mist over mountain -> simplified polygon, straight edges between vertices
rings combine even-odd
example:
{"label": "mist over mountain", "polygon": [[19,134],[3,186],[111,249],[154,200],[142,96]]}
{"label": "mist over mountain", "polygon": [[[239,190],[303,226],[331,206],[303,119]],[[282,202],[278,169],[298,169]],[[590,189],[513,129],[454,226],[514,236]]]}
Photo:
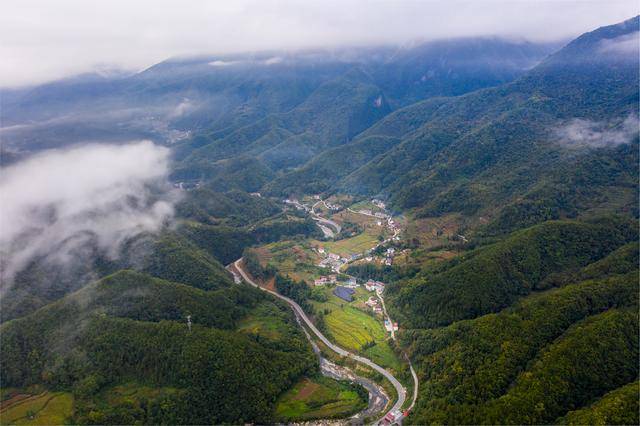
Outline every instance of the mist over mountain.
{"label": "mist over mountain", "polygon": [[617,23],[596,28],[568,41],[550,36],[531,41],[505,36],[507,23],[493,36],[474,34],[487,20],[481,16],[469,29],[415,43],[353,43],[353,47],[266,49],[252,53],[202,54],[172,57],[138,72],[103,71],[31,86],[0,89],[0,256],[0,411],[13,422],[30,420],[59,424],[219,424],[348,421],[381,424],[638,424],[638,260],[640,16]]}

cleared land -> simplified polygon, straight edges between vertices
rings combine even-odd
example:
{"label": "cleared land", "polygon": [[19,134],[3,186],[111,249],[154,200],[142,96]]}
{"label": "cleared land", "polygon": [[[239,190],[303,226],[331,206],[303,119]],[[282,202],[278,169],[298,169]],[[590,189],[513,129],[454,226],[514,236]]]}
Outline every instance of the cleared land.
{"label": "cleared land", "polygon": [[287,392],[277,401],[276,410],[276,417],[281,421],[300,421],[307,420],[345,417],[355,413],[365,408],[367,404],[364,398],[356,391],[354,386],[321,376],[312,378],[306,378],[295,385],[293,389]]}

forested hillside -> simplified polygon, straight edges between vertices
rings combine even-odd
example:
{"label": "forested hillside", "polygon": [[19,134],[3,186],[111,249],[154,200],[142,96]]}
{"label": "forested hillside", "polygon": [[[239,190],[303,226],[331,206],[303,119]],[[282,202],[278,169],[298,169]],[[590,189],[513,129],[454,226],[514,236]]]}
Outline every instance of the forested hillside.
{"label": "forested hillside", "polygon": [[[233,330],[240,320],[266,296],[248,287],[237,287],[209,292],[128,271],[123,271],[107,277],[29,315],[2,325],[2,387],[21,387],[38,383],[55,390],[71,390],[76,398],[75,423],[160,423],[165,422],[193,424],[254,421],[270,422],[276,396],[287,389],[302,375],[317,369],[314,357],[302,333],[293,327],[288,338],[277,343],[257,340]],[[131,405],[98,407],[113,386],[126,385],[134,388],[139,385],[170,390],[149,401],[132,401]],[[187,315],[191,315],[193,323],[190,330],[186,322]]]}
{"label": "forested hillside", "polygon": [[[318,374],[318,360],[290,310],[276,298],[234,280],[225,266],[244,256],[245,269],[306,309],[321,330],[344,326],[343,338],[362,333],[361,355],[386,361],[410,390],[407,355],[420,377],[417,402],[404,424],[638,424],[639,174],[639,46],[640,16],[618,24],[597,29],[565,44],[536,44],[484,37],[441,40],[400,47],[368,47],[171,59],[132,75],[82,76],[31,88],[3,90],[3,134],[12,142],[2,147],[2,161],[11,162],[40,151],[88,141],[119,142],[149,137],[166,146],[172,161],[163,179],[168,214],[154,231],[137,231],[108,249],[89,230],[72,252],[64,251],[66,240],[47,250],[67,254],[63,262],[49,262],[46,254],[35,256],[0,288],[0,387],[10,393],[56,391],[72,398],[73,413],[64,421],[76,424],[210,424],[273,423],[283,418],[275,415],[277,401],[304,378]],[[346,306],[331,293],[336,282],[346,285],[348,278],[383,280],[380,294],[357,289],[357,298]],[[383,321],[399,322],[398,341],[392,341]],[[56,209],[43,209],[43,222],[55,221]],[[294,394],[286,407],[299,403]]]}

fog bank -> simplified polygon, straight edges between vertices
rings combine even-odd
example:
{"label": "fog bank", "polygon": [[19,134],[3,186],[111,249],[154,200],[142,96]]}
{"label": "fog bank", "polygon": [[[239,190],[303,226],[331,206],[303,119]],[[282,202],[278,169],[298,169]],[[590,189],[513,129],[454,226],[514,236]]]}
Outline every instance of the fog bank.
{"label": "fog bank", "polygon": [[156,232],[173,217],[173,205],[178,198],[167,179],[169,168],[169,149],[155,145],[149,141],[140,141],[122,145],[91,145],[65,150],[45,152],[3,169],[0,179],[0,246],[3,288],[31,260],[35,258],[64,266],[74,260],[73,252],[90,242],[111,257],[115,257],[122,242],[143,232]]}

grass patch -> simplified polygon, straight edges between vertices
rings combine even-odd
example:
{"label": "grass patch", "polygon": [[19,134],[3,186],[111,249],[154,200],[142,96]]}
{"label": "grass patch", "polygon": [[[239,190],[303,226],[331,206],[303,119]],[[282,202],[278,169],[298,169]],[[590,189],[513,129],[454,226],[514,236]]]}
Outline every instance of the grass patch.
{"label": "grass patch", "polygon": [[303,243],[295,241],[286,241],[269,244],[257,249],[258,255],[262,265],[275,267],[281,274],[286,275],[297,281],[301,281],[312,282],[314,278],[323,273],[323,270],[316,266],[320,259],[307,243]]}
{"label": "grass patch", "polygon": [[280,421],[302,421],[306,420],[347,417],[365,408],[367,404],[365,391],[349,383],[336,381],[322,376],[311,378],[306,378],[299,382],[290,390],[279,398],[276,405],[276,418]]}
{"label": "grass patch", "polygon": [[248,316],[241,320],[238,326],[238,330],[249,334],[262,336],[277,341],[281,340],[289,334],[291,325],[287,321],[287,315],[280,308],[270,301],[263,301],[251,311]]}
{"label": "grass patch", "polygon": [[401,371],[404,367],[393,350],[385,340],[377,343],[375,346],[367,348],[363,351],[363,354],[374,362],[386,368],[389,368],[397,372]]}
{"label": "grass patch", "polygon": [[66,420],[71,417],[73,410],[73,397],[70,393],[60,392],[43,392],[43,393],[23,399],[4,410],[0,413],[0,424],[37,425],[53,425],[64,424]]}

